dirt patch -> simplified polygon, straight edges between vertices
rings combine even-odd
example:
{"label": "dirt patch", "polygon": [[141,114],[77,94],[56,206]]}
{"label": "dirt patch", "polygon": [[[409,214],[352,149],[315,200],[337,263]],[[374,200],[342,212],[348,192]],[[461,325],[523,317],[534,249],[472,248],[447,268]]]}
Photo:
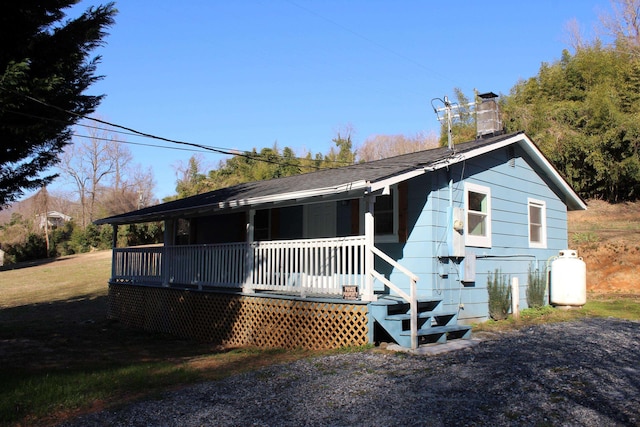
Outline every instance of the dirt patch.
{"label": "dirt patch", "polygon": [[637,277],[640,260],[640,203],[631,203],[611,204],[598,200],[588,201],[588,211],[569,212],[569,239],[571,247],[577,249],[587,266],[587,291],[595,293],[640,293],[640,284]]}

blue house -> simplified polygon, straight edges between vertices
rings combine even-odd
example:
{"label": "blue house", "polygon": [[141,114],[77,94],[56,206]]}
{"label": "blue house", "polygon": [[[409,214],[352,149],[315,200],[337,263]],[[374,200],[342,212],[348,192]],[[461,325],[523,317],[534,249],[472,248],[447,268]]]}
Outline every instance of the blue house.
{"label": "blue house", "polygon": [[524,132],[480,138],[470,142],[350,166],[265,181],[247,183],[103,219],[96,224],[113,224],[115,237],[118,226],[141,222],[164,221],[164,244],[160,246],[123,248],[113,248],[113,267],[109,287],[109,315],[130,326],[234,345],[322,348],[363,344],[390,339],[406,347],[470,337],[470,324],[488,319],[487,275],[497,269],[520,280],[520,307],[526,307],[527,272],[532,268],[544,270],[548,259],[567,247],[567,211],[586,209],[586,205]]}

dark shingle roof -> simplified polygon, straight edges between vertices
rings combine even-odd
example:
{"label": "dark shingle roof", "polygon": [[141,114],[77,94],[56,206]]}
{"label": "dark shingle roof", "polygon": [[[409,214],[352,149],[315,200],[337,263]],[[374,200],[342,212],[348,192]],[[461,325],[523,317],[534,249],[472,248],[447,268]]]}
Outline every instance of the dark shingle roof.
{"label": "dark shingle roof", "polygon": [[[373,183],[414,170],[427,167],[450,157],[452,153],[446,146],[369,162],[333,169],[326,169],[304,174],[268,180],[245,183],[145,208],[135,211],[98,220],[95,224],[125,224],[137,222],[153,221],[185,214],[193,214],[205,209],[210,210],[219,209],[231,205],[250,205],[252,199],[280,195],[293,194],[320,189],[341,187],[358,182],[366,182]],[[456,145],[455,153],[464,153],[508,139],[516,133],[478,140]]]}

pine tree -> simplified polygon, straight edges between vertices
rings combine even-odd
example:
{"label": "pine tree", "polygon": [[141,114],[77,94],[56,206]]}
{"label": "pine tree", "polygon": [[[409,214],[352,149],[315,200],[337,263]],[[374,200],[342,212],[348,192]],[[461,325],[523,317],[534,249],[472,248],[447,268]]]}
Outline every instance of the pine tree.
{"label": "pine tree", "polygon": [[24,191],[39,188],[51,181],[55,176],[46,174],[47,169],[55,164],[64,146],[70,142],[72,126],[84,115],[93,113],[103,97],[84,95],[88,87],[102,77],[95,75],[100,56],[89,58],[90,52],[101,45],[106,34],[104,30],[113,24],[116,11],[113,3],[91,8],[75,19],[67,20],[64,11],[75,4],[78,0],[56,0],[44,2],[37,0],[4,1],[0,18],[0,139],[2,143],[0,154],[0,209],[18,198]]}

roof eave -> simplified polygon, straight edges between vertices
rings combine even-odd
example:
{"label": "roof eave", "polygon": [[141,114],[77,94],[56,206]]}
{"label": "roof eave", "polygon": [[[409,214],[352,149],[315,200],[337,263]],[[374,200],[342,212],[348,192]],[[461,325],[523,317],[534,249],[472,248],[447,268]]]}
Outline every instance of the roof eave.
{"label": "roof eave", "polygon": [[232,209],[258,207],[263,205],[280,203],[293,200],[300,201],[319,198],[342,193],[365,192],[370,191],[369,183],[362,180],[334,186],[287,193],[280,193],[271,195],[238,199],[186,208],[136,215],[129,215],[121,217],[117,216],[101,219],[93,222],[97,225],[107,224],[118,225],[137,223],[159,221],[180,217],[191,216],[201,212],[211,212]]}
{"label": "roof eave", "polygon": [[564,196],[564,201],[569,210],[587,210],[586,202],[579,196],[551,163],[525,133],[521,132],[496,143],[470,150],[459,154],[455,157],[455,161],[434,165],[434,168],[439,168],[475,157],[507,146],[516,143],[546,172],[548,177]]}

